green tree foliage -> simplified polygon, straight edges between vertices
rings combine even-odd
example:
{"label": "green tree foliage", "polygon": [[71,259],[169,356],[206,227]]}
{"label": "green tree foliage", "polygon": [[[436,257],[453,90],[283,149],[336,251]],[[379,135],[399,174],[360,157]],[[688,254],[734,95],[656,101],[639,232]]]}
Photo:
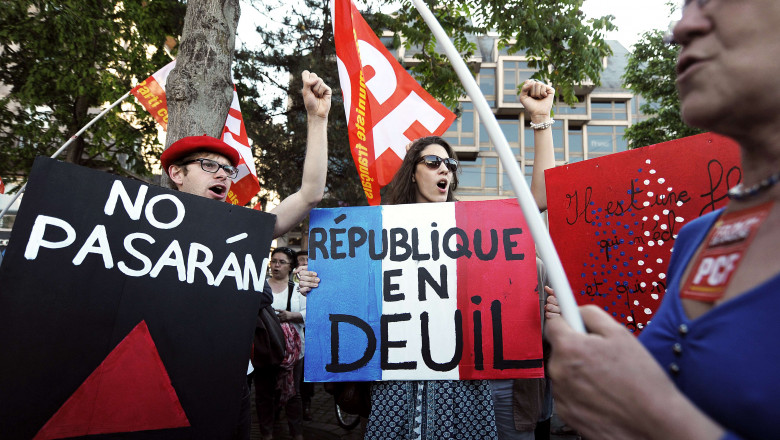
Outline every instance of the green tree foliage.
{"label": "green tree foliage", "polygon": [[[307,128],[306,113],[301,94],[301,71],[308,70],[318,74],[334,91],[328,126],[329,162],[326,195],[320,206],[366,205],[366,200],[350,152],[344,108],[337,70],[330,12],[325,1],[317,0],[305,0],[304,4],[278,22],[279,29],[257,28],[258,38],[262,43],[258,50],[243,49],[237,52],[234,73],[248,135],[253,140],[258,174],[262,188],[278,193],[282,199],[299,189],[306,145]],[[279,8],[284,8],[284,2],[265,1],[259,8],[270,16],[277,16]],[[270,102],[263,97],[272,90],[281,90],[280,96]]]}
{"label": "green tree foliage", "polygon": [[[6,88],[0,92],[0,175],[7,179],[24,180],[36,155],[50,155],[96,115],[96,108],[114,101],[130,90],[134,80],[143,80],[170,61],[163,49],[167,35],[180,35],[186,6],[182,0],[126,0],[122,2],[97,2],[89,0],[4,0],[0,5],[0,83]],[[150,175],[146,164],[160,153],[155,122],[132,97],[123,104],[123,109],[110,112],[70,146],[66,157],[69,161],[118,173],[146,177]]]}
{"label": "green tree foliage", "polygon": [[676,78],[675,67],[680,47],[670,45],[664,42],[664,32],[656,30],[644,34],[641,41],[636,44],[632,53],[629,57],[625,72],[622,78],[626,87],[642,97],[643,101],[640,109],[641,113],[653,115],[650,118],[632,125],[626,129],[625,138],[629,141],[631,146],[646,146],[697,134],[703,132],[682,122],[680,111],[680,103],[675,83]]}
{"label": "green tree foliage", "polygon": [[[236,78],[246,83],[257,82],[257,91],[242,85],[239,92],[250,138],[255,141],[259,176],[263,187],[277,192],[283,197],[298,189],[305,142],[305,114],[299,92],[301,71],[306,69],[319,73],[334,90],[329,129],[329,160],[328,189],[324,206],[366,204],[349,150],[343,103],[337,72],[329,6],[327,0],[303,0],[293,13],[279,18],[277,10],[283,4],[267,1],[257,7],[279,24],[278,28],[257,28],[258,40],[262,42],[260,50],[239,50],[235,72]],[[587,21],[580,9],[583,0],[458,0],[427,2],[463,57],[468,59],[477,52],[475,36],[497,30],[503,45],[512,53],[522,52],[532,58],[530,64],[538,70],[533,77],[551,81],[563,98],[574,102],[574,85],[589,81],[598,83],[603,57],[612,53],[603,39],[604,32],[614,29],[609,16]],[[450,63],[436,47],[436,42],[426,25],[408,0],[398,5],[395,0],[375,0],[373,6],[360,12],[377,35],[390,29],[396,47],[401,44],[418,49],[414,62],[407,67],[426,90],[450,108],[456,108],[458,100],[465,92]],[[257,98],[268,88],[278,88],[289,94],[289,100],[259,103]],[[291,77],[278,80],[278,72],[289,72]],[[384,14],[379,9],[395,8],[394,14]],[[275,124],[273,115],[285,119],[285,123]]]}
{"label": "green tree foliage", "polygon": [[[559,97],[570,104],[576,102],[574,86],[590,81],[598,85],[602,68],[602,58],[611,54],[611,50],[603,38],[606,32],[615,29],[610,15],[594,19],[586,19],[581,9],[584,0],[425,0],[466,60],[476,53],[477,48],[468,35],[483,35],[490,31],[498,34],[500,44],[511,54],[525,54],[529,59],[529,67],[538,69],[532,78],[550,82],[555,88]],[[408,0],[404,0],[398,13],[386,20],[387,27],[403,37],[406,47],[416,46],[423,49],[414,56],[419,62],[411,67],[424,88],[451,108],[455,106],[459,97],[464,95],[464,90],[445,57],[435,52],[435,39],[412,4]]]}

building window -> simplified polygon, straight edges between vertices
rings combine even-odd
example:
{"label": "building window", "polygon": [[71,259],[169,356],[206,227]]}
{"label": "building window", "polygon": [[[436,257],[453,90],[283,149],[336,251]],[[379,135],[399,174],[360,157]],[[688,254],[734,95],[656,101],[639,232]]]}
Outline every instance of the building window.
{"label": "building window", "polygon": [[573,105],[569,105],[559,99],[557,100],[555,110],[555,114],[566,115],[587,115],[587,109],[585,96],[581,95],[576,95],[577,102]]}
{"label": "building window", "polygon": [[461,115],[453,123],[448,130],[444,133],[443,138],[453,146],[475,146],[474,130],[476,117],[473,103],[465,101],[460,103],[461,111]]}
{"label": "building window", "polygon": [[503,69],[503,82],[502,86],[504,103],[518,103],[518,87],[526,80],[530,79],[535,70],[528,67],[528,61],[503,61],[502,65]]}
{"label": "building window", "polygon": [[[511,150],[513,155],[518,156],[520,155],[520,125],[519,120],[515,117],[504,118],[500,116],[497,116],[497,121],[501,130],[503,133]],[[480,151],[495,151],[486,128],[480,121],[479,127],[480,131],[479,137],[480,147]]]}
{"label": "building window", "polygon": [[627,103],[624,101],[591,101],[591,119],[596,120],[614,120],[625,121],[628,119],[627,110]]}
{"label": "building window", "polygon": [[496,81],[496,68],[486,68],[482,67],[480,71],[479,76],[479,83],[480,89],[490,107],[495,107]]}
{"label": "building window", "polygon": [[554,157],[556,161],[565,161],[564,135],[564,130],[563,121],[560,121],[551,126],[553,137]]}
{"label": "building window", "polygon": [[[564,132],[563,121],[557,121],[552,127],[554,155],[556,161],[563,161],[565,152],[564,145]],[[535,154],[535,138],[534,131],[528,123],[524,128],[524,141],[525,147],[524,158],[528,161],[533,161]]]}
{"label": "building window", "polygon": [[485,168],[484,166],[485,183],[484,188],[487,190],[493,190],[488,193],[495,193],[495,191],[498,187],[498,158],[494,157],[488,157],[484,159]]}
{"label": "building window", "polygon": [[618,152],[627,150],[627,142],[624,138],[625,126],[597,126],[589,125],[587,133],[588,135],[588,158],[598,157]]}
{"label": "building window", "polygon": [[574,127],[570,125],[568,130],[569,150],[569,158],[568,162],[571,163],[582,161],[584,159],[583,138],[583,133],[581,127]]}
{"label": "building window", "polygon": [[498,119],[498,122],[501,129],[514,156],[518,156],[520,153],[520,121],[516,118],[508,119]]}
{"label": "building window", "polygon": [[[639,95],[635,95],[631,100],[632,116],[632,123],[635,124],[642,121],[649,119],[652,114],[648,114],[641,112],[641,106],[648,103],[644,98]],[[660,104],[656,102],[650,103],[651,107],[654,110],[653,114],[657,113],[660,108]]]}
{"label": "building window", "polygon": [[460,169],[462,170],[458,176],[459,181],[458,186],[458,192],[464,192],[465,188],[482,188],[482,172],[483,158],[479,157],[474,162],[460,161]]}
{"label": "building window", "polygon": [[[501,195],[515,195],[514,189],[509,178],[507,173],[502,166],[501,180]],[[530,188],[532,176],[533,169],[533,165],[520,166],[520,170],[524,172],[524,177],[529,188]]]}
{"label": "building window", "polygon": [[486,128],[483,123],[479,122],[479,141],[480,151],[490,151],[491,145],[490,139]]}
{"label": "building window", "polygon": [[461,170],[458,176],[459,182],[457,193],[460,195],[497,195],[498,181],[498,157],[479,157],[474,161],[461,161]]}

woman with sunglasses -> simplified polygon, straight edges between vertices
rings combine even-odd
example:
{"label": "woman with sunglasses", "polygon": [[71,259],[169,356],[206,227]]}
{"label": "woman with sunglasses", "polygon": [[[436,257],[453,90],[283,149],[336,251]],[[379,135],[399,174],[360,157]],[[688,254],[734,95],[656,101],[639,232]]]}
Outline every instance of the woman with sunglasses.
{"label": "woman with sunglasses", "polygon": [[[495,414],[489,381],[478,380],[473,381],[389,381],[375,382],[372,387],[372,406],[366,431],[365,439],[441,439],[446,438],[483,440],[498,439],[534,439],[534,423],[549,417],[549,412],[541,418],[535,412],[527,424],[514,417],[523,412],[512,406],[512,380],[501,385],[509,385],[509,393],[495,397],[500,411]],[[401,166],[388,188],[387,204],[428,203],[453,201],[458,182],[457,173],[459,164],[453,149],[442,137],[432,136],[419,139],[410,144]],[[535,159],[531,187],[532,194],[541,210],[547,209],[544,182],[544,170],[554,166],[553,145],[550,114],[554,97],[554,89],[542,83],[530,80],[524,83],[519,96],[534,129]],[[316,274],[302,267],[299,272],[302,294],[317,287],[320,281]],[[543,396],[513,396],[521,405]],[[516,426],[527,429],[517,431]]]}

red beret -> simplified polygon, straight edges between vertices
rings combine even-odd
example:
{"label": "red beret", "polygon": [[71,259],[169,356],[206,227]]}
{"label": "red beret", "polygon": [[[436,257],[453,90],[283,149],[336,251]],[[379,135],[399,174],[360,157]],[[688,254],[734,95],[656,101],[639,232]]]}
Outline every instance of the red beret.
{"label": "red beret", "polygon": [[237,166],[240,160],[240,156],[238,151],[221,140],[209,136],[204,135],[200,136],[191,136],[185,137],[175,142],[164,151],[160,158],[163,169],[167,174],[169,166],[182,157],[196,151],[206,151],[216,153],[226,157],[230,161],[233,166]]}

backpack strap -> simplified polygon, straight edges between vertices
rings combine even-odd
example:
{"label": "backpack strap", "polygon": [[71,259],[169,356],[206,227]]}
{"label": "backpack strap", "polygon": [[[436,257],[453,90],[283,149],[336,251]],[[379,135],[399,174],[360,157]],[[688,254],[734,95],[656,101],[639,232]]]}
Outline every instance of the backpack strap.
{"label": "backpack strap", "polygon": [[287,306],[286,310],[291,312],[291,300],[294,287],[294,283],[292,281],[288,281],[288,293]]}

